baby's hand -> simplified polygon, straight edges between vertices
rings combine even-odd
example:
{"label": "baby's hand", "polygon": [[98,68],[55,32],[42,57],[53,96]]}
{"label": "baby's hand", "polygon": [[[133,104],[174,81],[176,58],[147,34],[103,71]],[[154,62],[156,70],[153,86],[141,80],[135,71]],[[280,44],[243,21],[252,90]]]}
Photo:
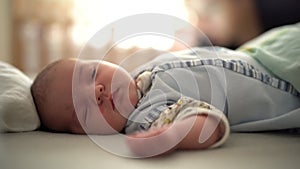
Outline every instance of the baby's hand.
{"label": "baby's hand", "polygon": [[176,139],[176,135],[175,137],[174,132],[170,132],[170,126],[163,126],[165,127],[150,130],[145,132],[141,132],[133,134],[127,136],[127,143],[130,149],[135,156],[135,157],[139,158],[150,157],[160,155],[175,149],[177,144]]}

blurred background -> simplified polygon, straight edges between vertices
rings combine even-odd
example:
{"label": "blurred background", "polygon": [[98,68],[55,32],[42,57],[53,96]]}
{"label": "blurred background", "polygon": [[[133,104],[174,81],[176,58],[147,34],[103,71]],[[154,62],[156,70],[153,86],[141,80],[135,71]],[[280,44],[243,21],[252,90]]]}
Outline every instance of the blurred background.
{"label": "blurred background", "polygon": [[[41,70],[44,66],[53,61],[62,58],[77,57],[81,48],[96,32],[105,26],[121,18],[135,14],[144,13],[159,13],[171,15],[187,21],[205,33],[213,44],[234,49],[264,32],[272,28],[277,26],[299,22],[300,16],[300,1],[296,0],[186,0],[0,0],[0,60],[10,63],[17,67],[30,76],[35,74]],[[117,63],[125,57],[142,50],[144,56],[155,56],[162,51],[173,51],[185,49],[187,45],[183,45],[173,40],[162,40],[148,36],[141,38],[134,38],[111,50],[108,54],[107,60]],[[184,38],[190,47],[210,45],[210,42],[197,32],[195,32],[183,27],[173,27],[174,36],[180,39]],[[114,43],[114,36],[121,28],[113,28],[97,48],[90,47],[91,52],[95,52],[104,51],[110,48]]]}
{"label": "blurred background", "polygon": [[[185,18],[185,12],[184,5],[182,0],[153,0],[149,1],[131,0],[71,0],[0,0],[0,17],[1,21],[0,32],[0,60],[8,62],[16,66],[27,74],[34,74],[47,64],[55,60],[60,58],[77,57],[81,48],[94,34],[105,26],[123,17],[135,14],[148,12],[161,13],[177,16],[183,19]],[[122,57],[119,55],[127,55],[142,48],[150,48],[149,52],[157,50],[167,50],[171,47],[173,42],[168,42],[162,43],[148,38],[144,40],[139,39],[123,44],[122,48],[110,53],[116,57]],[[102,44],[97,44],[104,49],[95,49],[91,47],[91,53],[94,50],[102,51],[111,47],[114,42],[113,35],[117,29],[108,32]],[[111,60],[117,60],[112,57]]]}

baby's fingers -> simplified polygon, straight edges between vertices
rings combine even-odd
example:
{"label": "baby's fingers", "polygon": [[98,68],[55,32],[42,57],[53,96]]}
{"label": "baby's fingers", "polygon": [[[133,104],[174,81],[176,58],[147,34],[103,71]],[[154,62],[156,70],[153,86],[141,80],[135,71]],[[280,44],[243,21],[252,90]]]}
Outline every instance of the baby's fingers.
{"label": "baby's fingers", "polygon": [[138,138],[147,138],[157,136],[161,134],[168,129],[168,127],[164,127],[162,128],[154,129],[143,132],[139,132],[132,134],[128,135],[129,137]]}
{"label": "baby's fingers", "polygon": [[128,135],[126,140],[129,147],[134,156],[138,158],[142,158],[155,156],[163,154],[173,149],[176,145],[177,144],[173,144],[173,143],[175,139],[171,137],[171,135],[165,130],[168,128],[159,128],[161,129],[156,129],[145,132],[132,134],[133,135]]}

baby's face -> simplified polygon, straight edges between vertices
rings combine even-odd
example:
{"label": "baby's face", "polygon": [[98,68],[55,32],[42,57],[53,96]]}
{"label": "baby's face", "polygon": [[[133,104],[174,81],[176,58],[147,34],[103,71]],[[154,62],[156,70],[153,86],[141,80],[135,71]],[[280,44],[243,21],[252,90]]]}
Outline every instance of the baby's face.
{"label": "baby's face", "polygon": [[49,84],[49,92],[48,97],[51,103],[50,111],[52,112],[49,118],[54,124],[54,129],[58,131],[75,133],[102,134],[110,134],[120,132],[124,127],[128,117],[133,110],[138,100],[138,98],[135,81],[131,77],[125,70],[116,65],[103,61],[93,61],[71,60],[61,62],[57,65],[56,70],[51,74],[54,76],[54,80]]}

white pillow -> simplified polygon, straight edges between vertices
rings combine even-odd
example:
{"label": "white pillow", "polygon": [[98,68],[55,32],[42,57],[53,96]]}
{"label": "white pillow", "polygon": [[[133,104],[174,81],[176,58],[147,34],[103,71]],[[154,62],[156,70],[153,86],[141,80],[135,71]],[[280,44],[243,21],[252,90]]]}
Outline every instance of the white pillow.
{"label": "white pillow", "polygon": [[31,131],[37,129],[40,125],[40,121],[36,110],[33,101],[32,96],[30,92],[30,88],[32,81],[24,74],[16,68],[6,63],[0,61],[0,132],[14,132]]}

